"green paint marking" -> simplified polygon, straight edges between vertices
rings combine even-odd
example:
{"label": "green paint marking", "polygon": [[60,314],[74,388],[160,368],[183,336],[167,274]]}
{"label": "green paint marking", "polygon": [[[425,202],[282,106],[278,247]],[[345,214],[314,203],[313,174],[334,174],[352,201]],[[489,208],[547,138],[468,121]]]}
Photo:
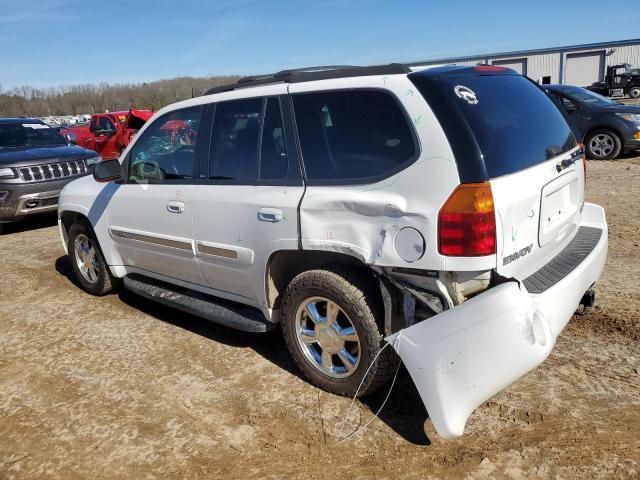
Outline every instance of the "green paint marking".
{"label": "green paint marking", "polygon": [[413,120],[415,125],[419,125],[421,123],[422,119],[422,115],[419,116],[414,118]]}
{"label": "green paint marking", "polygon": [[527,218],[531,219],[530,220],[534,218],[535,214],[534,210],[532,208],[528,214],[527,213]]}
{"label": "green paint marking", "polygon": [[518,232],[512,228],[512,232],[511,234],[512,240],[514,243]]}
{"label": "green paint marking", "polygon": [[386,85],[388,80],[388,76],[384,76],[383,79],[383,84]]}
{"label": "green paint marking", "polygon": [[412,89],[408,89],[406,93],[406,95],[414,96],[412,95],[414,95],[414,91]]}

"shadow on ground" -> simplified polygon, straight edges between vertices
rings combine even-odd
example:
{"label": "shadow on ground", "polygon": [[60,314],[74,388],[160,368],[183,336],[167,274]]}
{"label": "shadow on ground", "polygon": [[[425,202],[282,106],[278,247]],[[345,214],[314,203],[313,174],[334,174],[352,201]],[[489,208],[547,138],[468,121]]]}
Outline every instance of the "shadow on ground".
{"label": "shadow on ground", "polygon": [[27,217],[23,220],[15,222],[0,224],[0,236],[13,234],[33,230],[51,227],[57,225],[57,214],[53,211],[52,213],[42,214]]}
{"label": "shadow on ground", "polygon": [[[157,319],[206,338],[229,346],[241,348],[248,347],[278,367],[299,378],[306,381],[290,357],[279,329],[264,333],[257,334],[238,331],[165,306],[138,296],[122,288],[118,293],[120,300],[125,304]],[[417,445],[431,445],[425,432],[424,425],[428,416],[421,399],[406,369],[401,366],[393,388],[385,405],[378,418],[407,441]],[[373,413],[378,412],[388,393],[392,384],[388,384],[370,396],[359,401]],[[55,266],[57,272],[66,277],[70,283],[79,288],[75,278],[70,260],[66,255],[56,259]]]}

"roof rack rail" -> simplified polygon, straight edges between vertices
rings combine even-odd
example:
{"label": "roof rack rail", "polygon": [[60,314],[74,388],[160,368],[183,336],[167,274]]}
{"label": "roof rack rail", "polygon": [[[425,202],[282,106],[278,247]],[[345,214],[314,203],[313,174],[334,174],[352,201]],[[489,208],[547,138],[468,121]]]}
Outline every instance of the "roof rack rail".
{"label": "roof rack rail", "polygon": [[237,80],[237,84],[241,84],[245,83],[250,82],[267,79],[267,78],[271,78],[274,76],[271,74],[261,74],[263,75],[258,75],[246,76],[241,78]]}
{"label": "roof rack rail", "polygon": [[331,70],[336,70],[350,68],[364,68],[351,65],[334,65],[330,66],[322,66],[306,67],[294,69],[290,69],[282,70],[272,75],[275,77],[280,77],[297,73],[302,73],[317,72]]}
{"label": "roof rack rail", "polygon": [[238,89],[276,83],[296,83],[320,80],[343,78],[362,76],[381,75],[404,74],[410,73],[411,69],[406,65],[397,63],[392,63],[386,65],[366,66],[328,66],[310,67],[298,69],[283,70],[274,74],[249,76],[239,79],[237,83],[215,87],[207,91],[204,95],[208,95],[231,91]]}

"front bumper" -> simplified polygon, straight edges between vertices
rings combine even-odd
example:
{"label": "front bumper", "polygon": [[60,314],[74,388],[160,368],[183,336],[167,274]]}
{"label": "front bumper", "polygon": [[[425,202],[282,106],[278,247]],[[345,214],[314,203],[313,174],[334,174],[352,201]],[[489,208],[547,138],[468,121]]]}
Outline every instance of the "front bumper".
{"label": "front bumper", "polygon": [[627,152],[640,149],[640,139],[636,139],[635,137],[630,137],[632,138],[625,138],[624,143],[624,148],[625,152]]}
{"label": "front bumper", "polygon": [[64,186],[74,180],[82,177],[78,176],[74,176],[60,180],[32,183],[0,183],[0,192],[7,192],[4,199],[0,200],[0,223],[18,221],[29,215],[56,211],[58,204],[58,198]]}
{"label": "front bumper", "polygon": [[511,281],[497,286],[451,309],[389,336],[387,340],[395,348],[408,370],[418,390],[437,433],[446,439],[461,436],[468,418],[478,406],[543,362],[551,351],[557,338],[576,310],[585,292],[598,280],[604,267],[608,245],[606,220],[603,208],[586,202],[581,225],[601,229],[602,235],[593,249],[570,273],[540,294],[530,294],[521,282]]}

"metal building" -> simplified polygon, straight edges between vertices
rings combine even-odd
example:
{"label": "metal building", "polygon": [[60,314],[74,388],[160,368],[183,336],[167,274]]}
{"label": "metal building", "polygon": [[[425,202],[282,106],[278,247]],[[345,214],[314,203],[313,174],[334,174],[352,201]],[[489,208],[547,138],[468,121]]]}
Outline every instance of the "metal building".
{"label": "metal building", "polygon": [[553,83],[570,84],[580,86],[586,86],[596,82],[603,81],[607,66],[628,63],[634,68],[640,68],[640,39],[625,40],[540,49],[451,58],[437,59],[420,62],[415,62],[408,64],[415,67],[453,64],[458,65],[473,65],[482,63],[505,66],[515,70],[542,84]]}

